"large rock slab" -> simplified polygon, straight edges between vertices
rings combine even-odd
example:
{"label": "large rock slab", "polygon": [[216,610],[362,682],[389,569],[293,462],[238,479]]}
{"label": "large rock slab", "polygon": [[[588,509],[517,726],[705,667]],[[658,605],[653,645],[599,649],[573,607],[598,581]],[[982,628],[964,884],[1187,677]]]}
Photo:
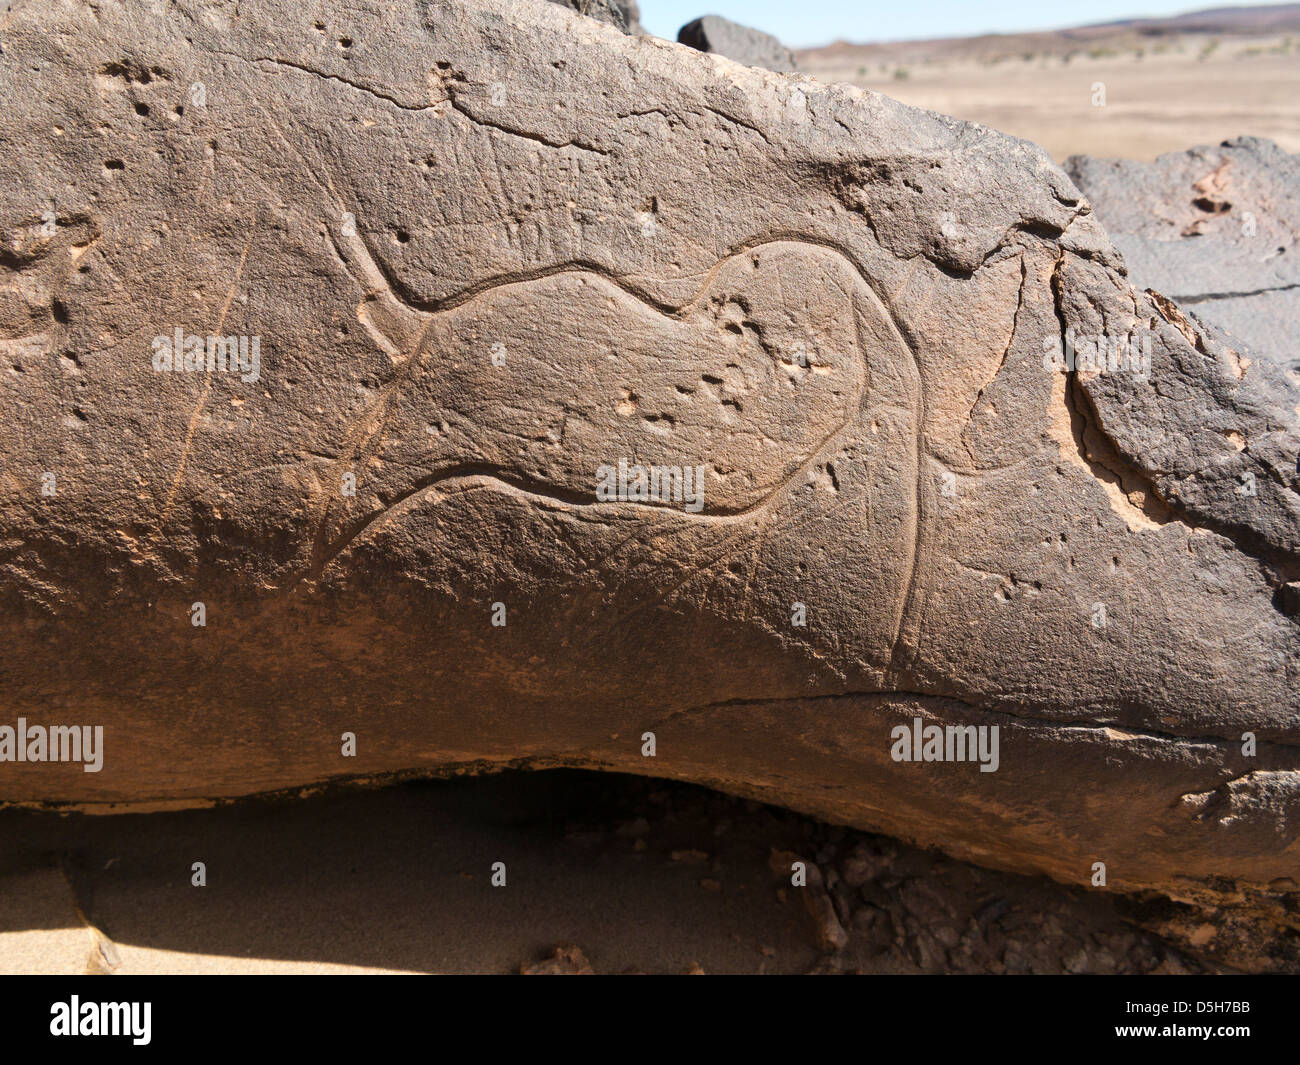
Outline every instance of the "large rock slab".
{"label": "large rock slab", "polygon": [[[1294,928],[1300,803],[1298,434],[1294,385],[1202,331],[1166,298],[1130,287],[1114,247],[1069,179],[1035,146],[853,88],[757,70],[532,2],[429,0],[404,7],[265,5],[239,12],[182,3],[186,17],[70,3],[15,4],[6,27],[0,217],[2,440],[0,726],[103,726],[102,763],[0,760],[0,800],[87,805],[202,802],[347,778],[574,764],[688,779],[920,842],[984,864],[1093,884],[1104,864],[1108,888],[1222,903]],[[898,760],[916,721],[986,741],[982,760]],[[206,336],[244,338],[244,363],[232,370],[201,349]],[[677,474],[678,495],[637,491],[636,466]]]}
{"label": "large rock slab", "polygon": [[1225,330],[1234,342],[1248,347],[1252,354],[1293,370],[1300,369],[1300,352],[1295,325],[1300,316],[1300,158],[1261,138],[1241,137],[1225,143],[1162,156],[1153,163],[1075,156],[1067,161],[1066,170],[1083,191],[1125,259],[1131,282],[1174,299],[1181,308]]}
{"label": "large rock slab", "polygon": [[707,15],[691,21],[680,28],[677,41],[699,50],[724,56],[749,66],[760,67],[779,72],[791,72],[797,69],[793,54],[774,36],[715,15]]}

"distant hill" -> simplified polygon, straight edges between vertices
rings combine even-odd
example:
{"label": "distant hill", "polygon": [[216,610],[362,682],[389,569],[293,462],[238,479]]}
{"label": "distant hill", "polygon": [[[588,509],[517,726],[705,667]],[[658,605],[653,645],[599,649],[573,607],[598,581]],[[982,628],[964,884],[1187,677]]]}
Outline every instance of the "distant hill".
{"label": "distant hill", "polygon": [[1153,35],[1185,32],[1239,34],[1290,32],[1300,29],[1300,4],[1277,4],[1245,7],[1214,8],[1161,18],[1139,18],[1100,24],[1098,26],[1129,26]]}
{"label": "distant hill", "polygon": [[1221,35],[1231,37],[1273,36],[1300,32],[1300,3],[1229,8],[1217,8],[1160,18],[1140,18],[1079,26],[1062,30],[874,43],[853,43],[842,40],[820,48],[798,50],[796,56],[801,69],[814,71],[826,65],[859,62],[924,62],[971,59],[987,62],[1030,55],[1066,55],[1073,52],[1109,49],[1118,51],[1148,48],[1186,36]]}

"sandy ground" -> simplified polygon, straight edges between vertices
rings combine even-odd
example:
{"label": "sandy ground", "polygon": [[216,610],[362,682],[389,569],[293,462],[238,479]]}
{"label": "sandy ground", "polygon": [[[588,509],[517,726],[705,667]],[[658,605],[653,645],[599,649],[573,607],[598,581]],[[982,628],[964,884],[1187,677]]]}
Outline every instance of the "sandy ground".
{"label": "sandy ground", "polygon": [[[1189,35],[1158,53],[1149,48],[1092,56],[1085,50],[1071,56],[1028,53],[994,62],[958,58],[921,60],[903,54],[888,60],[834,54],[828,50],[798,53],[800,68],[826,81],[848,81],[893,97],[903,102],[971,120],[1039,143],[1060,162],[1073,153],[1150,160],[1161,154],[1248,134],[1272,139],[1289,152],[1300,152],[1300,37],[1225,39]],[[1104,86],[1104,106],[1094,104],[1098,84]]]}
{"label": "sandy ground", "polygon": [[[822,825],[796,815],[684,785],[606,774],[541,771],[180,812],[106,817],[0,810],[0,973],[517,973],[522,971],[623,973],[982,972],[1195,972],[1201,965],[1124,922],[1120,900],[1039,880],[986,871],[877,837]],[[795,859],[810,864],[808,887],[790,884]],[[192,863],[205,862],[207,887],[191,886]],[[492,863],[506,863],[505,887],[490,884]]]}

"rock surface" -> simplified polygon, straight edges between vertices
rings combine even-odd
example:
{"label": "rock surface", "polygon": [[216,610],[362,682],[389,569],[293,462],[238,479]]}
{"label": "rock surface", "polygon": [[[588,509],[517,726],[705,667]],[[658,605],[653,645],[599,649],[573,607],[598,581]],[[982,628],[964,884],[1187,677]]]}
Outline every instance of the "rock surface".
{"label": "rock surface", "polygon": [[1300,319],[1300,159],[1267,140],[1244,136],[1215,147],[1201,147],[1160,157],[1154,164],[1076,156],[1066,162],[1066,170],[1086,196],[1128,265],[1130,282],[1174,299],[1182,309],[1218,326],[1255,355],[1300,371],[1300,349],[1295,326]]}
{"label": "rock surface", "polygon": [[793,55],[776,37],[715,15],[707,15],[685,24],[678,32],[677,41],[698,50],[724,56],[748,66],[759,67],[779,72],[794,72],[797,68]]}
{"label": "rock surface", "polygon": [[[1128,285],[1117,252],[1071,181],[1036,146],[851,88],[759,71],[524,0],[430,0],[402,8],[265,5],[241,13],[182,3],[186,18],[69,3],[15,4],[6,27],[0,213],[1,444],[0,725],[104,726],[103,764],[0,761],[0,800],[91,805],[200,802],[342,778],[559,764],[689,779],[1014,870],[1107,888],[1238,907],[1295,937],[1300,815],[1300,631],[1289,586],[1300,578],[1300,484],[1295,384],[1202,331],[1167,298]],[[900,761],[896,730],[926,724],[999,730],[998,761]],[[600,468],[703,469],[700,507],[660,494],[601,495]],[[243,369],[165,370],[174,332],[246,339]],[[1062,349],[1119,351],[1123,359],[1058,364]]]}

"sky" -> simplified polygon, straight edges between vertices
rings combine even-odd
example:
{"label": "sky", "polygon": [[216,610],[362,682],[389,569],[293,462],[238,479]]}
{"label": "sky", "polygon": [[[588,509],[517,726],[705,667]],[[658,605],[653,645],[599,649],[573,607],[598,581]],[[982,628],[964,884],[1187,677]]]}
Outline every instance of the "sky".
{"label": "sky", "polygon": [[857,43],[1062,28],[1135,17],[1167,15],[1216,7],[1249,6],[1227,0],[1095,0],[1084,3],[1059,0],[916,0],[909,2],[874,0],[639,0],[642,25],[652,34],[674,41],[680,26],[703,14],[715,14],[771,33],[793,48],[823,45],[842,38]]}

